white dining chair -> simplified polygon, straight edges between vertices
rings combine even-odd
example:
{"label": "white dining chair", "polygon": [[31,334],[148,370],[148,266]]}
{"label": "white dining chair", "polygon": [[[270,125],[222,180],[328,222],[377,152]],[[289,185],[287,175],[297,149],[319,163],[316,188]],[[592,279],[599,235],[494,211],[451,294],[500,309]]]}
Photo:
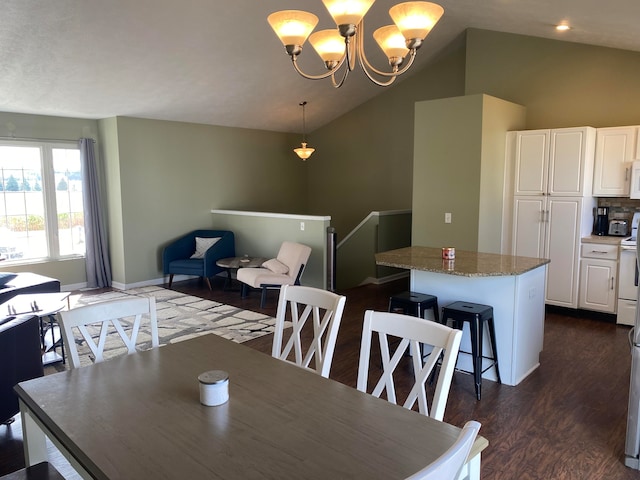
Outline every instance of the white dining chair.
{"label": "white dining chair", "polygon": [[408,477],[406,480],[457,480],[459,477],[479,431],[481,424],[475,421],[470,421],[465,424],[456,441],[448,450],[437,459],[423,469]]}
{"label": "white dining chair", "polygon": [[[397,404],[393,374],[409,347],[413,366],[414,383],[403,405],[410,410],[417,402],[420,413],[442,421],[444,413],[462,336],[461,331],[441,324],[408,315],[368,310],[365,313],[357,381],[357,389],[379,397],[385,392],[388,401]],[[372,392],[368,392],[368,382],[370,374],[370,360],[373,343],[373,332],[378,333],[382,372]],[[427,399],[426,383],[441,357],[441,363],[430,408]],[[430,354],[423,360],[421,344],[432,347]],[[390,354],[390,344],[397,345],[394,351]],[[399,338],[399,342],[392,341]]]}
{"label": "white dining chair", "polygon": [[[324,377],[328,378],[340,324],[346,300],[346,297],[322,289],[304,286],[284,285],[281,289],[278,304],[272,352],[273,357],[292,362],[299,366],[310,369]],[[284,346],[285,330],[291,322],[291,331]],[[310,366],[313,359],[315,364]]]}
{"label": "white dining chair", "polygon": [[98,363],[104,361],[104,352],[109,333],[109,339],[118,338],[125,347],[128,354],[135,353],[141,324],[144,316],[149,317],[150,325],[151,348],[158,347],[159,343],[155,297],[134,297],[130,298],[107,301],[58,312],[57,318],[67,350],[71,368],[79,368],[81,363],[74,333],[77,330],[90,349],[93,356],[92,363]]}

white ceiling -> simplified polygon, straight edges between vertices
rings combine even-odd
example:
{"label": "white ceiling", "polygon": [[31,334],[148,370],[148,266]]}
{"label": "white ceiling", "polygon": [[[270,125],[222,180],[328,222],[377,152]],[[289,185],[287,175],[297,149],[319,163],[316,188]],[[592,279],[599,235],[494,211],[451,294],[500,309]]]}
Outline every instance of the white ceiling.
{"label": "white ceiling", "polygon": [[[3,0],[0,16],[0,111],[99,119],[118,115],[290,132],[301,131],[301,101],[307,100],[307,129],[311,132],[385,90],[370,83],[360,71],[354,71],[341,89],[334,90],[329,81],[307,81],[294,72],[289,58],[265,19],[269,13],[286,8],[312,11],[321,18],[318,28],[332,28],[331,19],[320,0]],[[440,0],[446,12],[419,51],[415,65],[408,75],[421,68],[468,27],[502,31],[640,51],[640,0]],[[399,0],[377,0],[366,17],[367,37],[377,27],[391,22],[386,11]],[[307,44],[299,62],[309,73],[322,73],[324,68],[312,48]],[[367,43],[370,60],[380,69],[387,67],[376,46]],[[558,34],[552,26],[565,19],[574,29]]]}

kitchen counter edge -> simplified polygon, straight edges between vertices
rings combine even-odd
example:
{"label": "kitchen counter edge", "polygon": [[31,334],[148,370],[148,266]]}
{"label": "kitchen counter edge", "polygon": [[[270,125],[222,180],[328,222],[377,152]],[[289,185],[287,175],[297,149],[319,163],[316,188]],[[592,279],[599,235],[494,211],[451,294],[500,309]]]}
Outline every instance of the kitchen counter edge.
{"label": "kitchen counter edge", "polygon": [[461,276],[472,277],[507,276],[520,275],[550,263],[549,259],[516,256],[457,250],[454,260],[442,260],[442,248],[413,246],[374,254],[378,265],[406,269]]}

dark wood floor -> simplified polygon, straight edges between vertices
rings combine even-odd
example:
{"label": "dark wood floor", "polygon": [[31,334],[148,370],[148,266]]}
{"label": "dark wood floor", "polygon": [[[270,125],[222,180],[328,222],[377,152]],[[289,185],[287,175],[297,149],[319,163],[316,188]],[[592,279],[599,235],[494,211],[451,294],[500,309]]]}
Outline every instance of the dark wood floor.
{"label": "dark wood floor", "polygon": [[[514,479],[640,479],[640,472],[629,469],[622,464],[630,368],[630,357],[627,336],[629,328],[598,320],[567,315],[563,312],[547,312],[545,326],[545,341],[540,367],[516,388],[487,381],[483,382],[482,401],[476,401],[472,376],[457,372],[454,376],[444,420],[461,427],[469,418],[482,422],[481,434],[491,442],[482,459],[482,479]],[[346,291],[347,299],[330,377],[355,388],[363,314],[366,309],[386,310],[389,296],[407,289],[407,280],[403,280],[380,286],[370,285]],[[192,280],[175,284],[175,290],[275,316],[277,293],[271,292],[265,310],[259,307],[259,294],[255,292],[243,300],[237,291],[222,291],[222,279],[216,279],[211,292],[200,281]],[[20,421],[9,428],[0,425],[0,474],[19,468],[22,461]],[[253,348],[270,354],[271,335],[245,343]]]}

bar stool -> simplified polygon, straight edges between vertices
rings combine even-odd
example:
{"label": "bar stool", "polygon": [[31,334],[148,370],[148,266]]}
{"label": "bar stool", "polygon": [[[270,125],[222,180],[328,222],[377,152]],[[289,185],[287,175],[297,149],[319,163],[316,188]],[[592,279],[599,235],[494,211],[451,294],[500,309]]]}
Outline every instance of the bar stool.
{"label": "bar stool", "polygon": [[[432,295],[406,291],[390,297],[388,311],[393,312],[399,310],[404,314],[415,316],[423,319],[425,310],[432,309],[435,321],[439,323],[439,310],[437,297]],[[423,358],[429,354],[424,352],[424,345],[421,345],[421,354]]]}
{"label": "bar stool", "polygon": [[437,297],[432,295],[407,291],[390,297],[388,311],[393,312],[398,309],[401,309],[404,314],[412,315],[420,318],[424,318],[424,311],[431,308],[433,311],[435,321],[439,323],[439,310]]}
{"label": "bar stool", "polygon": [[[481,400],[481,390],[482,374],[494,366],[498,383],[501,383],[498,365],[498,361],[493,313],[492,306],[460,301],[449,304],[443,308],[442,323],[446,323],[448,319],[453,319],[453,327],[462,330],[464,322],[469,322],[470,330],[472,352],[471,353],[460,350],[460,353],[472,354],[473,363],[473,371],[475,383],[475,390],[477,399]],[[488,325],[493,358],[483,356],[482,348],[483,346],[483,326],[486,321]],[[486,369],[482,370],[482,358],[493,360],[492,363]]]}

